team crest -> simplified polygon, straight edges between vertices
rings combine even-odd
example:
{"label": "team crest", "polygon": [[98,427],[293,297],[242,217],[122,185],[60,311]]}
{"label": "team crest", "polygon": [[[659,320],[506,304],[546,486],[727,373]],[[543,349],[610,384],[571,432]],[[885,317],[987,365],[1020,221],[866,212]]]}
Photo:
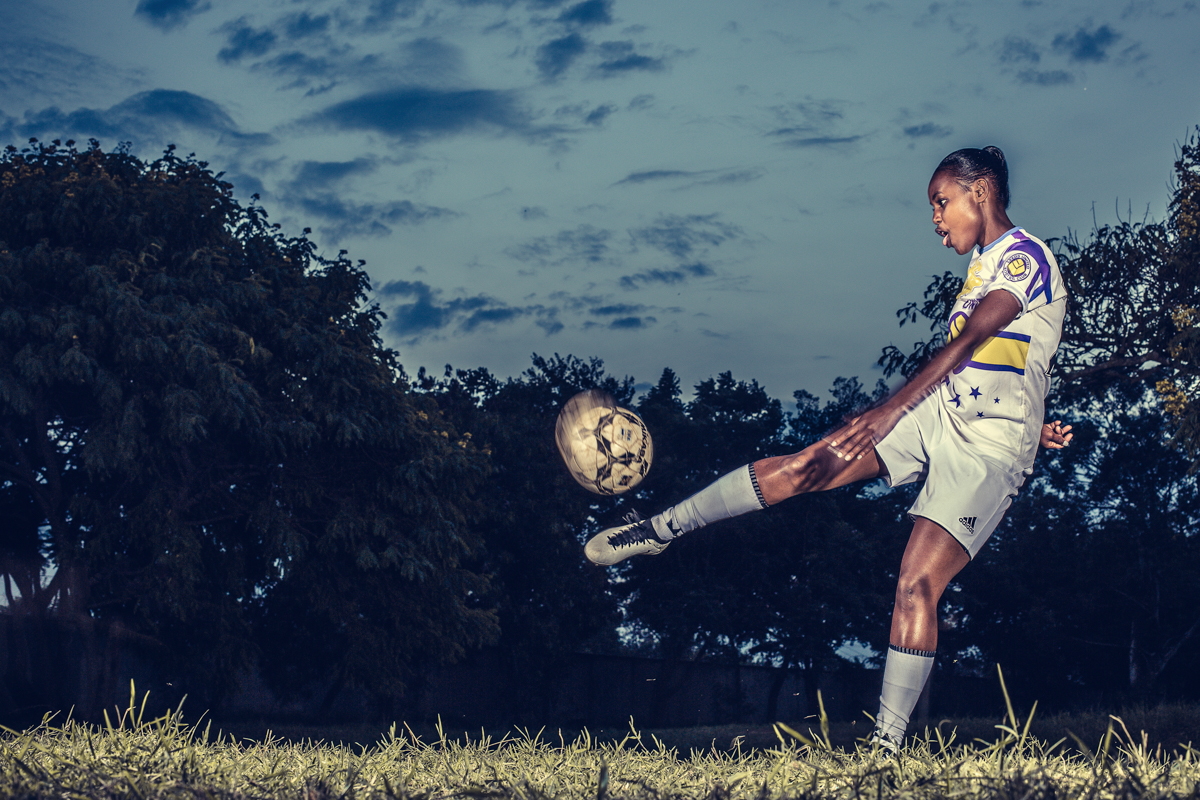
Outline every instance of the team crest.
{"label": "team crest", "polygon": [[1033,270],[1032,259],[1028,254],[1020,251],[1014,251],[1005,256],[1001,265],[1002,274],[1010,281],[1020,282],[1027,279]]}

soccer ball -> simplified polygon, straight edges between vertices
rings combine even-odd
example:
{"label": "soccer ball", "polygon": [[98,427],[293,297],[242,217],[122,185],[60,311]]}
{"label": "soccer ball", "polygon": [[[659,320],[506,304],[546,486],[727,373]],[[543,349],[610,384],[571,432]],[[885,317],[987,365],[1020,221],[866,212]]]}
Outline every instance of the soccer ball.
{"label": "soccer ball", "polygon": [[640,483],[650,469],[653,456],[652,439],[645,425],[638,415],[627,409],[619,407],[611,396],[599,390],[589,390],[573,396],[561,410],[556,423],[556,441],[559,451],[573,478],[584,488],[601,495],[622,494]]}

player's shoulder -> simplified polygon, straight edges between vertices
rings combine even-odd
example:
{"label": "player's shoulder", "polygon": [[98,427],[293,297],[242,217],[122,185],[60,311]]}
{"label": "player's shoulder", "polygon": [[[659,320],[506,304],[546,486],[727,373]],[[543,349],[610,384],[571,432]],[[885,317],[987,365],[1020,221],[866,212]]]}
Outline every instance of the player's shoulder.
{"label": "player's shoulder", "polygon": [[1052,251],[1044,241],[1030,234],[1022,228],[1015,228],[1010,231],[996,244],[998,268],[1011,280],[1021,280],[1039,272],[1047,274],[1056,271],[1057,263]]}
{"label": "player's shoulder", "polygon": [[996,250],[1001,258],[1012,252],[1025,252],[1041,261],[1055,262],[1053,251],[1045,241],[1031,234],[1023,228],[1015,227],[998,240]]}

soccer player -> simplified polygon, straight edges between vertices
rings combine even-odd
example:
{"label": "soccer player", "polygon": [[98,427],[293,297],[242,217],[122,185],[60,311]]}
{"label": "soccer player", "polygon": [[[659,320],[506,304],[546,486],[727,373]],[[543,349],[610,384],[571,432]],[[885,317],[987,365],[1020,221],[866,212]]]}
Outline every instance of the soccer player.
{"label": "soccer player", "polygon": [[1070,444],[1070,426],[1043,423],[1051,360],[1059,343],[1067,300],[1056,260],[1044,243],[1009,221],[1008,165],[998,147],[960,149],[942,159],[927,188],[934,229],[944,245],[960,255],[971,253],[966,277],[947,322],[947,343],[904,387],[836,432],[798,453],[760,460],[729,473],[691,497],[646,521],[633,517],[624,525],[602,531],[586,544],[586,556],[596,564],[612,565],[634,555],[660,553],[676,538],[712,522],[769,507],[798,494],[826,490],[877,477],[894,486],[925,479],[909,514],[914,524],[900,567],[874,740],[893,751],[902,743],[909,718],[933,666],[937,640],[937,605],[946,585],[979,551],[999,523],[1031,469],[1039,444],[1056,449]]}

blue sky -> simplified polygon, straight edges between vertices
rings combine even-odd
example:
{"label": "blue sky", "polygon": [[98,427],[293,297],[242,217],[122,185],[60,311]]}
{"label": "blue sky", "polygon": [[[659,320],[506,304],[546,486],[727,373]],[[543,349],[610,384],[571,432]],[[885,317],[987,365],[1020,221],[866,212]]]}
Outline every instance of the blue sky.
{"label": "blue sky", "polygon": [[918,296],[932,274],[966,268],[934,235],[924,188],[939,158],[958,147],[998,144],[1010,158],[1014,220],[1045,239],[1116,220],[1116,209],[1162,218],[1176,146],[1200,120],[1200,10],[1195,2],[818,2],[669,0],[343,0],[29,0],[7,10],[0,48],[0,140],[98,137],[107,150],[124,140],[145,158],[172,142],[226,172],[243,202],[257,192],[273,218],[294,234],[307,225],[324,252],[366,259],[376,299],[389,315],[386,336],[408,369],[485,366],[503,377],[527,368],[531,353],[602,357],[610,372],[651,383],[670,366],[688,386],[728,369],[785,400],[798,388],[822,394],[839,374],[875,381],[874,360],[888,342],[907,347],[920,333],[897,325],[894,310]]}

